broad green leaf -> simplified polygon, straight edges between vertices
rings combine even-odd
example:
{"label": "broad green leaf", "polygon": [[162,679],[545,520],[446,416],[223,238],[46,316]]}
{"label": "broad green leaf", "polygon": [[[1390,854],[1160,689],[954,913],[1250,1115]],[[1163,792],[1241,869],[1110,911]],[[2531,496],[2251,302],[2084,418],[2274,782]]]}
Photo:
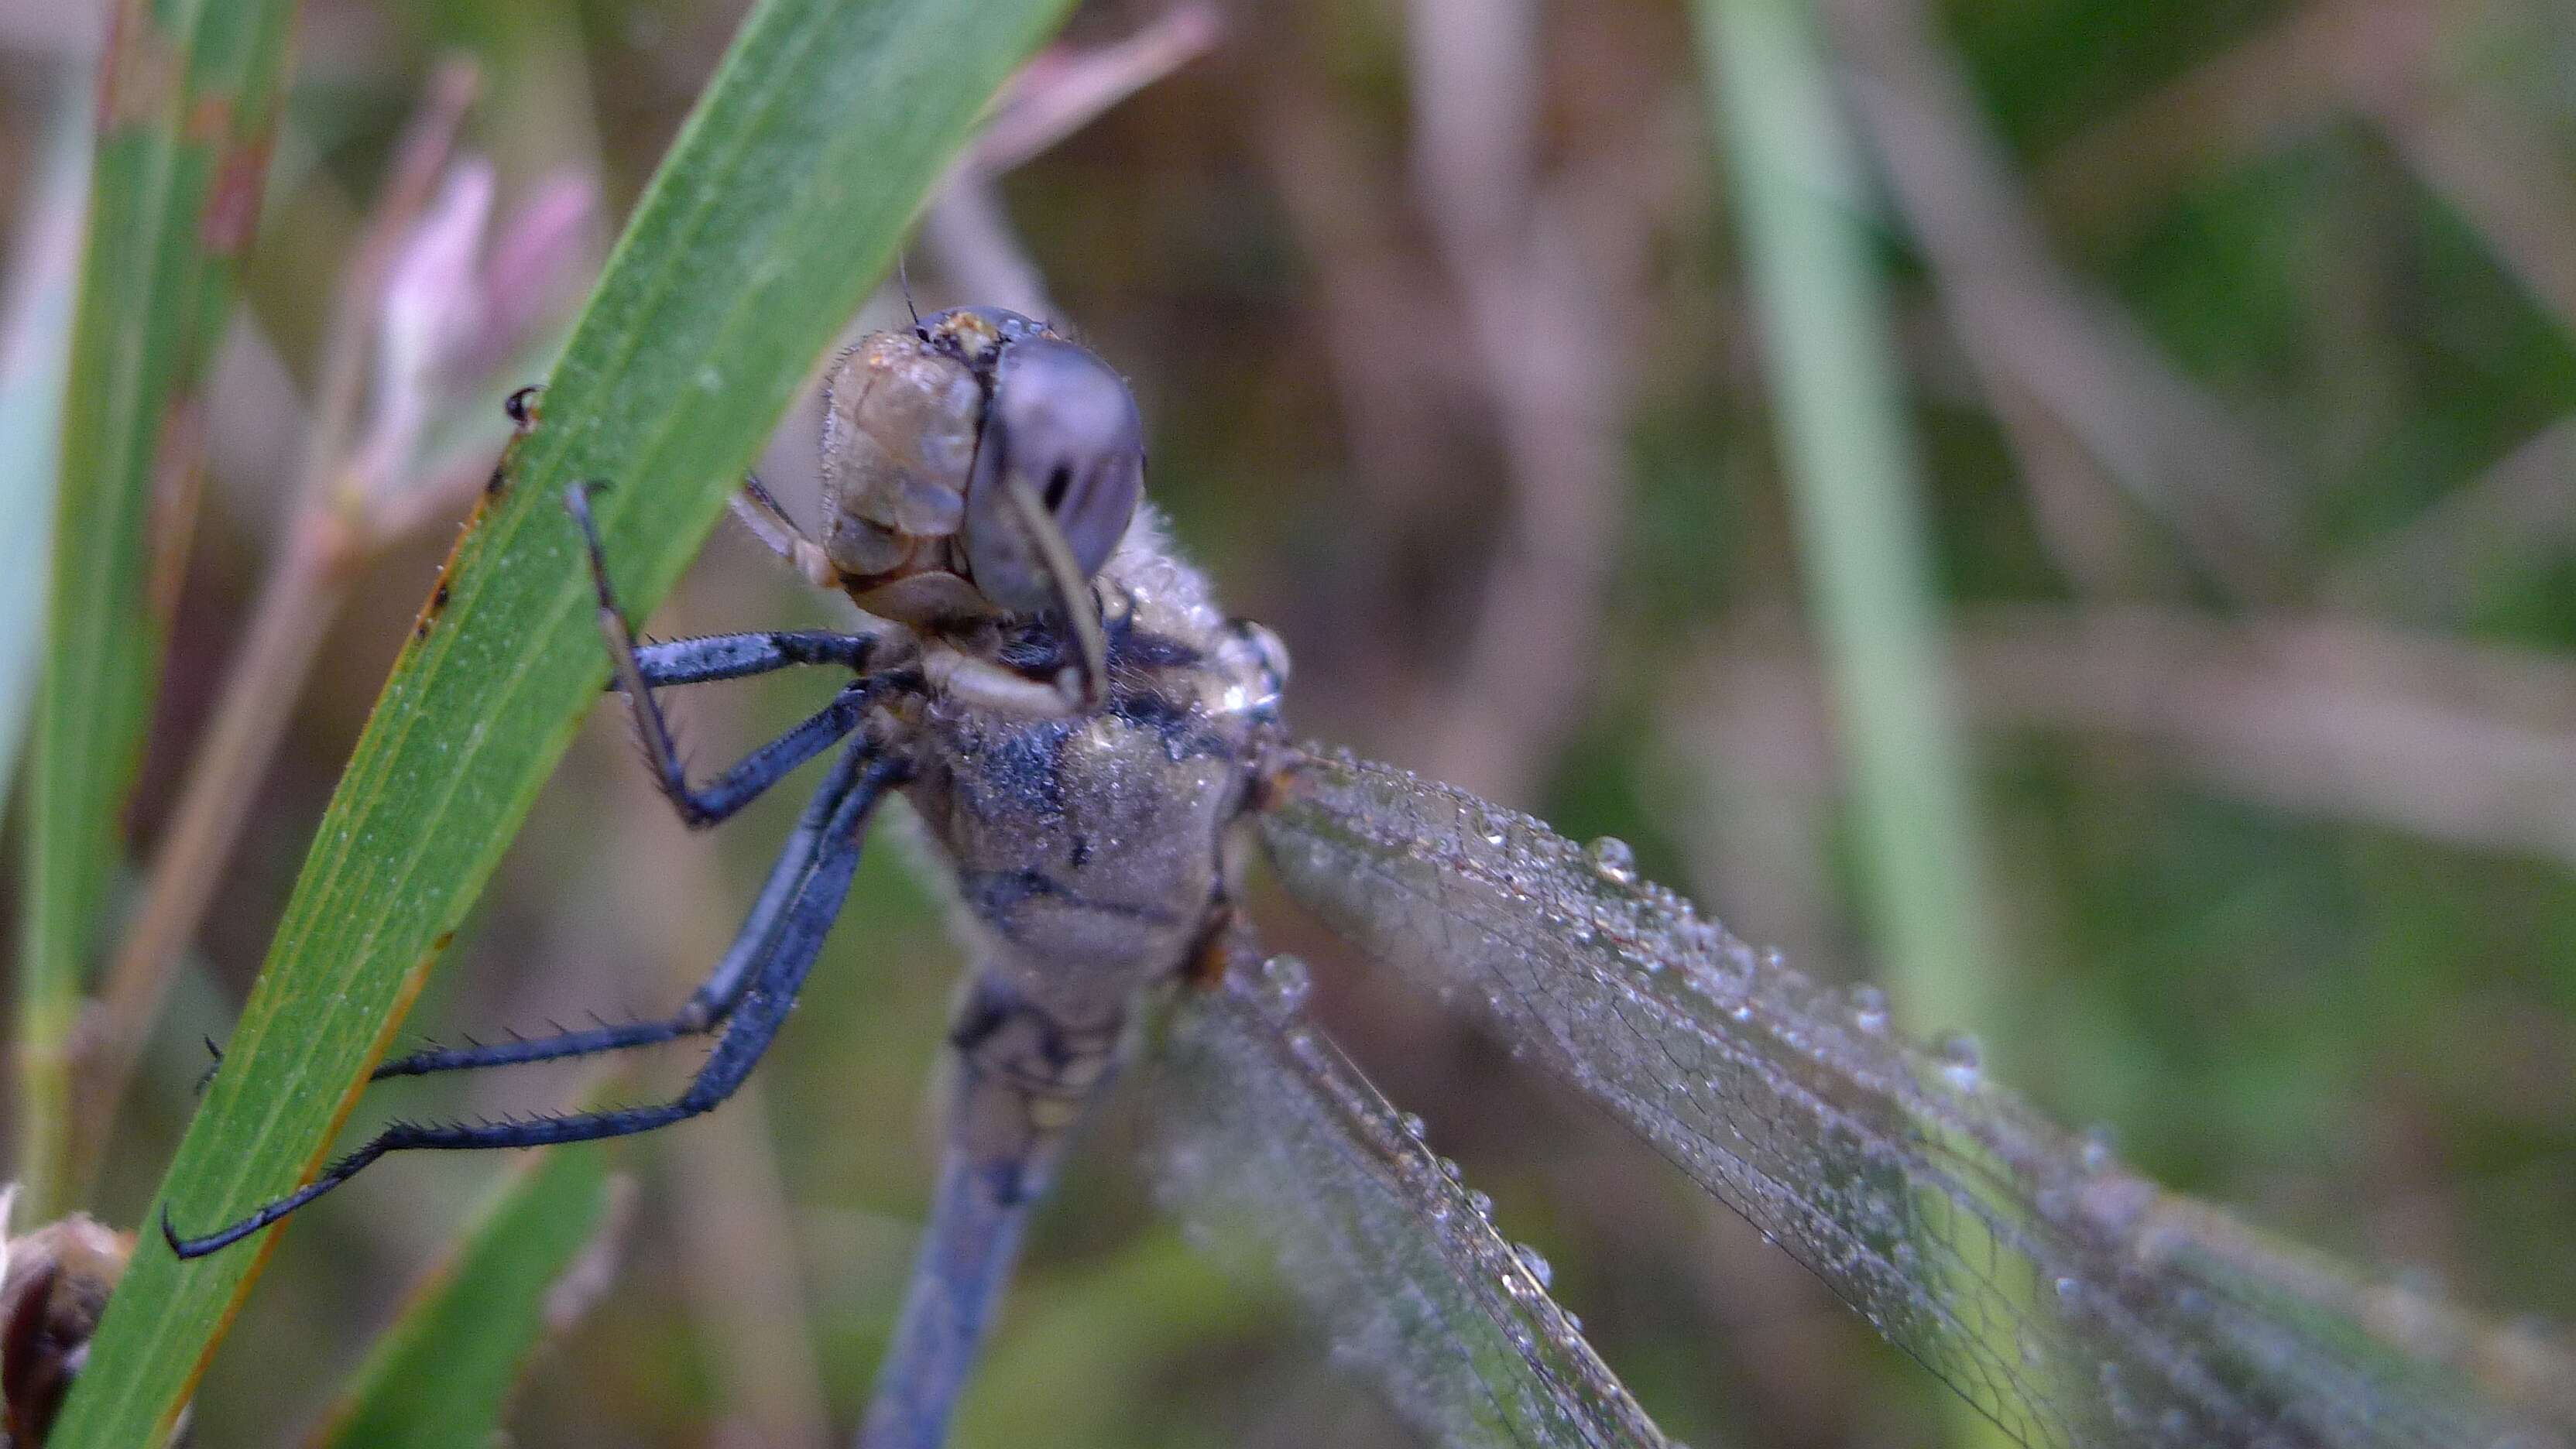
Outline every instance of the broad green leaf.
{"label": "broad green leaf", "polygon": [[[676,578],[813,361],[883,270],[904,227],[989,96],[1059,16],[1062,0],[994,0],[930,6],[891,0],[769,0],[750,16],[642,201],[550,380],[537,428],[520,443],[435,585],[338,788],[219,1073],[156,1201],[186,1231],[229,1221],[312,1173],[432,960],[446,944],[606,676],[576,538],[559,499],[575,479],[613,480],[597,509],[615,577],[631,609],[646,610]],[[57,1449],[127,1449],[164,1433],[266,1250],[250,1246],[187,1264],[148,1244],[113,1303],[56,1441]]]}
{"label": "broad green leaf", "polygon": [[232,301],[234,270],[255,225],[280,96],[292,0],[118,0],[99,77],[87,236],[69,366],[54,533],[43,691],[34,732],[19,979],[19,1171],[39,1219],[61,1213],[69,1101],[68,1041],[121,853],[122,821],[145,736],[197,482],[203,373]]}
{"label": "broad green leaf", "polygon": [[510,1393],[547,1325],[549,1298],[606,1225],[609,1207],[607,1144],[581,1144],[534,1155],[506,1178],[448,1257],[418,1284],[395,1322],[382,1334],[322,1429],[309,1441],[314,1449],[443,1449],[492,1443]]}

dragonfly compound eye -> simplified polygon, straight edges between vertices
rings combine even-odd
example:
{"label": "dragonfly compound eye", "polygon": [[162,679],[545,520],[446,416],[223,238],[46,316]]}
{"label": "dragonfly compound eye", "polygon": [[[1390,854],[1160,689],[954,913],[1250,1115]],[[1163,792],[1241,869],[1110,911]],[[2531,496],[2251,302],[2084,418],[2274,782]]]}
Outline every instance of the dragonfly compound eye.
{"label": "dragonfly compound eye", "polygon": [[1061,534],[1083,578],[1096,574],[1124,533],[1141,496],[1144,466],[1141,424],[1131,393],[1118,375],[1092,353],[1059,339],[1038,337],[1013,342],[1003,351],[995,369],[992,396],[965,505],[964,551],[975,587],[996,605],[1015,612],[1034,612],[1055,604],[1059,598],[1038,541],[1012,497],[1016,484],[1026,484]]}

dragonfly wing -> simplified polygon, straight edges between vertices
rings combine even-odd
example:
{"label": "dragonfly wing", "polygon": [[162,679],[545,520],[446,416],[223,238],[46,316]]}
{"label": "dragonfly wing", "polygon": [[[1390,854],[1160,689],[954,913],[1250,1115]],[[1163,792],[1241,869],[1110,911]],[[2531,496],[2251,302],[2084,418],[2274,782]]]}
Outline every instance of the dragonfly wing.
{"label": "dragonfly wing", "polygon": [[1338,1355],[1385,1380],[1401,1409],[1440,1444],[1455,1446],[1663,1446],[1664,1439],[1543,1288],[1544,1265],[1501,1239],[1474,1198],[1343,1057],[1304,1022],[1298,1004],[1302,968],[1283,958],[1267,965],[1243,964],[1212,986],[1185,992],[1168,1020],[1157,1069],[1167,1078],[1152,1095],[1159,1113],[1161,1191],[1195,1223],[1226,1237],[1243,1230],[1275,1251],[1284,1275],[1333,1333]]}
{"label": "dragonfly wing", "polygon": [[1915,1050],[1890,1034],[1881,1005],[1824,990],[1730,936],[1669,891],[1637,880],[1622,851],[1585,851],[1533,819],[1385,766],[1311,753],[1283,767],[1260,816],[1260,831],[1285,886],[1350,941],[1480,1016],[1507,1043],[1608,1110],[1801,1261],[1874,1326],[2027,1446],[2567,1446],[2575,1423],[2564,1376],[2491,1373],[2494,1345],[2517,1338],[2482,1329],[2450,1342],[2397,1341],[2321,1285],[2351,1280],[2304,1267],[2133,1175],[1982,1080],[1974,1065]]}

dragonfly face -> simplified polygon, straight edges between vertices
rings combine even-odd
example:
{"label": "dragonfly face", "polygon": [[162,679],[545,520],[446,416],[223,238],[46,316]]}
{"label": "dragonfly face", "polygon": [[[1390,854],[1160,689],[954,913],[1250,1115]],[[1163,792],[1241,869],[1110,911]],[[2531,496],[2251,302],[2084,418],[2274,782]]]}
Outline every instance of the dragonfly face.
{"label": "dragonfly face", "polygon": [[[828,381],[821,454],[825,553],[860,606],[906,622],[1041,610],[1060,603],[1064,582],[1046,554],[1050,527],[1067,550],[1073,573],[1086,580],[1103,566],[1137,509],[1144,475],[1142,428],[1129,390],[1105,362],[1031,319],[997,308],[963,308],[939,314],[917,328],[876,333],[842,354]],[[1019,506],[1024,495],[1035,495],[1042,521]]]}

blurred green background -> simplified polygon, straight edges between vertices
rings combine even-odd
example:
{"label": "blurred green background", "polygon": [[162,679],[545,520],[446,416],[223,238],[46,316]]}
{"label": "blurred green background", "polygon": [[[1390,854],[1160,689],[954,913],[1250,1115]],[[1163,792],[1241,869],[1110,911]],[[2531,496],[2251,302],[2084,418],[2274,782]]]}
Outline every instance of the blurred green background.
{"label": "blurred green background", "polygon": [[[2170,1185],[2498,1314],[2576,1323],[2576,14],[2544,2],[1835,0],[1820,14],[1891,307],[1977,827],[1974,917],[1992,949],[1973,1005],[1916,1004],[1916,1028],[1972,1028],[2000,1077]],[[1132,378],[1153,435],[1151,485],[1184,548],[1290,645],[1297,728],[1634,845],[1645,868],[1824,980],[1888,972],[1819,646],[1733,201],[1683,6],[1336,3],[1216,6],[1217,42],[996,183],[992,192],[1068,326]],[[958,961],[896,847],[877,850],[796,1021],[751,1090],[718,1116],[635,1144],[614,1275],[565,1312],[511,1418],[525,1445],[823,1444],[853,1422],[895,1308],[928,1188],[927,1093]],[[433,64],[469,54],[484,77],[462,144],[494,163],[502,210],[566,172],[597,179],[608,236],[671,136],[741,13],[724,3],[311,0],[261,229],[210,398],[208,481],[132,835],[145,860],[279,536],[334,276]],[[1313,958],[1334,1035],[1555,1265],[1557,1291],[1671,1434],[1695,1444],[1918,1444],[1942,1436],[1941,1392],[1720,1207],[1268,901],[1270,934]],[[1227,1279],[1154,1212],[1130,1100],[1105,1120],[1040,1224],[957,1442],[1140,1445],[1405,1442],[1276,1291]],[[721,949],[796,807],[790,790],[711,837],[673,822],[600,710],[408,1021],[430,1035],[665,1010]],[[117,1130],[96,1211],[130,1226],[186,1120],[205,1037],[228,1029],[345,755],[446,547],[439,530],[372,563],[331,632]],[[199,1392],[199,1444],[275,1444],[314,1415],[504,1161],[388,1162],[298,1220]],[[99,42],[93,5],[20,0],[0,12],[0,189],[13,276],[36,265],[47,139]],[[650,627],[665,636],[835,617],[729,526]],[[814,706],[821,683],[784,678],[674,702],[694,759],[725,759]],[[358,1117],[558,1104],[580,1078],[543,1071],[376,1091]],[[922,308],[984,300],[974,232],[933,228],[910,266]],[[1171,20],[1164,5],[1082,7],[1058,60]],[[810,513],[811,405],[783,424],[767,472]]]}

